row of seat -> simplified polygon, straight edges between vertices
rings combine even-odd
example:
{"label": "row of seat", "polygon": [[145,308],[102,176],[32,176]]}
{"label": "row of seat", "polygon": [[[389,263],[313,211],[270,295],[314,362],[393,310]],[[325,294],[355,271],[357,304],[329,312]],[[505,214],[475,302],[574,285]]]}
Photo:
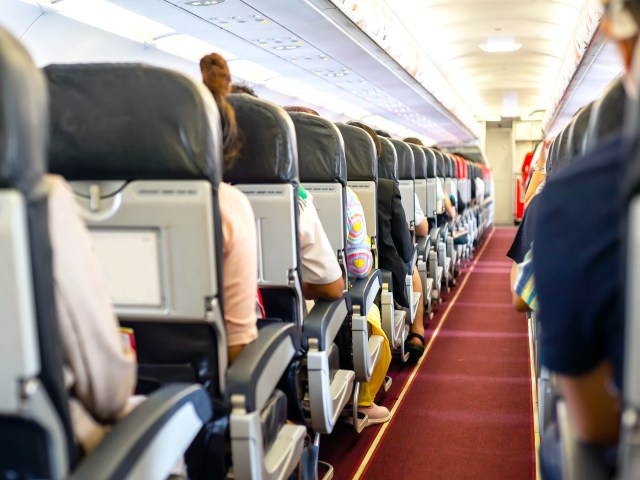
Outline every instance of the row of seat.
{"label": "row of seat", "polygon": [[[287,478],[299,464],[308,430],[315,435],[309,448],[318,447],[320,434],[331,432],[351,397],[357,398],[359,382],[369,381],[382,347],[382,337],[370,335],[365,315],[376,300],[382,306],[384,334],[405,361],[404,339],[415,315],[417,301],[427,304],[452,282],[456,270],[489,226],[482,198],[464,210],[458,221],[471,232],[470,246],[453,248],[449,225],[435,226],[442,207],[435,200],[436,162],[450,194],[455,186],[469,198],[468,171],[479,172],[463,160],[395,140],[384,141],[389,175],[401,185],[408,226],[415,222],[415,195],[434,225],[414,263],[424,277],[424,290],[405,312],[395,308],[385,273],[376,269],[365,279],[353,281],[339,302],[318,301],[306,316],[301,288],[297,188],[301,183],[313,194],[320,218],[339,260],[345,263],[345,188],[348,184],[361,198],[374,253],[376,245],[376,184],[380,167],[371,138],[363,130],[302,113],[288,114],[272,103],[244,95],[232,95],[229,99],[245,137],[241,155],[223,177],[246,194],[254,211],[259,242],[258,279],[268,317],[279,321],[262,320],[258,339],[245,347],[233,364],[228,366],[221,277],[221,225],[218,201],[222,154],[218,111],[208,91],[176,72],[138,65],[55,65],[46,68],[51,116],[51,144],[46,152],[47,110],[42,76],[19,45],[0,31],[0,77],[4,80],[2,129],[8,145],[0,159],[0,213],[10,212],[0,233],[12,248],[1,252],[2,264],[6,266],[0,304],[9,306],[3,320],[0,421],[0,472],[20,477],[59,478],[73,473],[77,478],[162,478],[195,440],[219,458],[206,472],[220,476],[227,474],[224,443],[230,444],[232,472],[236,478]],[[115,426],[94,452],[82,459],[72,436],[66,393],[61,381],[61,350],[50,290],[53,283],[47,245],[46,193],[40,186],[45,170],[69,180],[104,267],[118,320],[135,333],[138,368],[137,392],[150,397]],[[355,406],[351,413],[356,429],[361,430],[365,420]],[[414,291],[407,277],[407,293]]]}

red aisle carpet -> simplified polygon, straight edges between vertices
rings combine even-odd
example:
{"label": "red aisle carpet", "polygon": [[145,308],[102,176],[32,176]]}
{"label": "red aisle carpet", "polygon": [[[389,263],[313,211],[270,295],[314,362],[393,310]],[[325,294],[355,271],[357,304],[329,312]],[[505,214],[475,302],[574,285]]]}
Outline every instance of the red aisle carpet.
{"label": "red aisle carpet", "polygon": [[[526,318],[512,309],[509,288],[510,261],[504,256],[515,234],[515,228],[495,230],[472,271],[460,277],[457,286],[448,295],[447,300],[455,300],[441,329],[390,423],[372,450],[371,446],[383,427],[369,427],[359,436],[344,426],[338,426],[331,436],[324,436],[321,442],[321,458],[335,466],[335,479],[349,479],[355,476],[368,451],[373,454],[359,472],[364,479],[508,479],[520,480],[535,478],[534,448],[528,337]],[[390,371],[395,384],[381,399],[381,403],[390,408],[395,404],[412,370],[393,361]],[[428,326],[435,329],[448,306],[445,300]]]}

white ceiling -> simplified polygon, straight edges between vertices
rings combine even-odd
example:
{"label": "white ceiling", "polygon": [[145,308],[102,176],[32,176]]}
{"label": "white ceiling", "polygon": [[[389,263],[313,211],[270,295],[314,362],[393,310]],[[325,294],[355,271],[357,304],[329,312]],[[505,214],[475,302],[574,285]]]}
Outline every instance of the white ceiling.
{"label": "white ceiling", "polygon": [[[584,0],[494,0],[490,1],[470,0],[385,0],[468,105],[477,117],[494,116],[525,116],[534,111],[546,108],[577,22]],[[493,37],[511,37],[523,46],[518,51],[506,53],[486,53],[479,47]]]}

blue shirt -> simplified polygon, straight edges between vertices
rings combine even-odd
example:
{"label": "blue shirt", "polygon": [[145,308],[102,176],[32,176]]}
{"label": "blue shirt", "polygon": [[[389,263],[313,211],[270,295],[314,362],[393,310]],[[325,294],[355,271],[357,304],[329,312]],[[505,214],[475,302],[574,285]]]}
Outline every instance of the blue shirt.
{"label": "blue shirt", "polygon": [[551,370],[568,375],[579,375],[587,372],[606,358],[613,363],[615,381],[619,388],[622,384],[623,342],[624,320],[622,302],[623,293],[622,264],[622,238],[624,211],[621,195],[626,157],[621,137],[615,136],[579,160],[558,171],[541,193],[534,231],[533,262],[541,326],[540,354],[542,363]]}
{"label": "blue shirt", "polygon": [[522,263],[525,257],[526,253],[530,250],[533,239],[533,234],[538,206],[538,202],[540,193],[532,198],[524,213],[513,242],[507,254],[507,256],[517,263]]}

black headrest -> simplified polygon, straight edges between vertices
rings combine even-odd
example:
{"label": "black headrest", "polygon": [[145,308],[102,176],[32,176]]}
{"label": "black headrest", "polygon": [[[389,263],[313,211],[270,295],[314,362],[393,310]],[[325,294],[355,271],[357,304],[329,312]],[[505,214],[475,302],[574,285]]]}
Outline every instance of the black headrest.
{"label": "black headrest", "polygon": [[346,186],[347,178],[344,145],[340,132],[334,124],[327,120],[315,115],[299,112],[289,112],[295,128],[298,153],[298,163],[300,182],[338,182]]}
{"label": "black headrest", "polygon": [[422,147],[423,152],[425,153],[427,164],[427,178],[436,178],[437,166],[437,162],[436,151],[427,147]]}
{"label": "black headrest", "polygon": [[623,123],[624,115],[623,115],[626,99],[626,94],[621,77],[611,83],[607,88],[604,94],[597,100],[593,106],[589,121],[586,149],[590,149],[603,142],[611,135],[621,131]]}
{"label": "black headrest", "polygon": [[445,159],[443,153],[437,150],[434,150],[435,155],[436,159],[436,169],[437,177],[442,178],[447,177],[447,167]]}
{"label": "black headrest", "polygon": [[553,162],[555,169],[563,165],[566,165],[569,159],[569,135],[573,119],[572,119],[570,123],[566,125],[558,136],[558,144],[556,153],[556,157]]}
{"label": "black headrest", "polygon": [[358,127],[337,123],[336,126],[342,135],[345,148],[348,181],[373,181],[377,182],[378,176],[378,164],[375,145],[372,139],[366,131]]}
{"label": "black headrest", "polygon": [[448,162],[449,168],[449,177],[452,178],[457,178],[457,164],[454,158],[449,154],[447,154],[446,157]]}
{"label": "black headrest", "polygon": [[19,189],[28,201],[45,196],[42,180],[46,169],[46,148],[49,134],[46,83],[43,75],[35,66],[27,51],[7,32],[0,28],[0,187],[11,187]]}
{"label": "black headrest", "polygon": [[380,177],[389,179],[398,182],[398,163],[396,150],[391,142],[388,138],[380,136],[379,139],[381,143],[382,149],[380,157],[378,160],[378,171]]}
{"label": "black headrest", "polygon": [[72,180],[161,179],[207,179],[216,185],[221,178],[222,145],[218,110],[211,94],[206,88],[181,74],[170,70],[139,64],[61,64],[48,66],[44,70],[48,78],[51,103],[52,135],[50,150],[50,170]]}
{"label": "black headrest", "polygon": [[414,159],[414,163],[415,179],[427,179],[428,177],[427,159],[424,150],[420,146],[409,143],[408,144],[412,151]]}
{"label": "black headrest", "polygon": [[395,139],[390,139],[391,142],[396,150],[398,166],[398,180],[415,180],[415,166],[413,152],[410,146],[403,141]]}
{"label": "black headrest", "polygon": [[549,146],[549,151],[548,149],[545,167],[546,171],[546,178],[548,179],[551,177],[554,167],[558,149],[559,143],[559,136],[556,136],[553,140]]}
{"label": "black headrest", "polygon": [[569,158],[572,159],[577,156],[581,156],[585,150],[586,135],[588,128],[593,102],[586,106],[577,114],[575,119],[571,126],[569,134],[569,143],[568,148]]}
{"label": "black headrest", "polygon": [[295,131],[291,117],[279,106],[271,102],[244,94],[233,94],[228,97],[229,102],[235,110],[236,120],[243,137],[243,144],[239,156],[231,169],[225,172],[223,180],[233,183],[298,183],[298,168],[297,149]]}

